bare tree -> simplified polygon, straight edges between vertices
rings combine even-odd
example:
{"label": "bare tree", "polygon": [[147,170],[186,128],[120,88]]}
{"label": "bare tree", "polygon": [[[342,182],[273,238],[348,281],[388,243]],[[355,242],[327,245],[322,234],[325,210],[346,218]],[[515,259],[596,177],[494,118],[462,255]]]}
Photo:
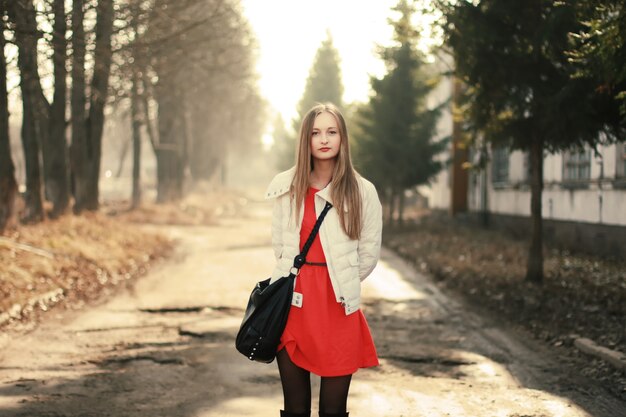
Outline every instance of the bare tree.
{"label": "bare tree", "polygon": [[41,194],[41,168],[39,160],[43,160],[43,175],[46,197],[54,204],[50,216],[55,217],[64,212],[69,202],[69,190],[67,156],[67,147],[65,137],[66,71],[65,63],[66,57],[66,20],[63,0],[54,0],[53,5],[54,18],[52,40],[55,87],[53,105],[49,104],[42,89],[38,63],[37,44],[43,33],[37,28],[36,12],[33,0],[9,1],[8,13],[15,27],[15,39],[19,52],[18,65],[20,70],[22,99],[24,109],[22,133],[27,168],[26,221],[37,221],[44,217]]}
{"label": "bare tree", "polygon": [[52,41],[53,51],[54,80],[55,84],[53,101],[50,107],[49,128],[49,146],[43,160],[49,159],[45,175],[46,181],[46,191],[53,203],[51,217],[56,217],[62,214],[68,208],[70,195],[69,187],[68,152],[66,138],[66,118],[67,84],[66,80],[67,76],[66,61],[67,43],[66,34],[67,24],[64,4],[64,0],[53,0],[54,21]]}
{"label": "bare tree", "polygon": [[26,175],[25,211],[22,220],[26,222],[33,222],[42,220],[44,216],[42,192],[42,176],[40,162],[40,144],[45,145],[47,141],[49,109],[41,87],[38,71],[37,52],[37,44],[40,33],[37,28],[34,6],[32,0],[8,1],[8,13],[15,26],[15,42],[18,48],[18,65],[20,73],[20,84],[22,95],[23,114],[22,129],[22,140],[25,158]]}
{"label": "bare tree", "polygon": [[[164,129],[159,131],[160,144],[168,143],[167,147],[159,152],[179,153],[183,166],[188,166],[193,179],[202,179],[218,175],[223,179],[225,175],[225,164],[229,150],[235,145],[258,140],[261,127],[257,119],[262,113],[263,103],[259,98],[255,83],[253,46],[254,42],[247,24],[236,2],[224,0],[205,2],[190,0],[180,3],[177,13],[163,0],[163,7],[168,6],[168,14],[161,12],[155,7],[148,39],[160,39],[158,43],[150,42],[150,54],[159,81],[154,90],[171,89],[166,84],[171,83],[176,87],[178,96],[174,104],[178,111],[187,109],[184,113],[176,116],[181,121],[161,124]],[[161,109],[171,104],[158,99],[159,105],[159,116],[173,117],[172,113],[162,114]],[[171,135],[172,125],[177,138],[161,138],[162,134]],[[228,140],[224,140],[222,132],[229,132]],[[175,147],[169,143],[178,143]]]}
{"label": "bare tree", "polygon": [[43,218],[41,181],[42,176],[40,161],[43,161],[43,176],[46,196],[53,204],[51,217],[56,217],[65,211],[69,203],[69,188],[66,139],[65,134],[66,78],[66,19],[63,0],[54,0],[52,4],[54,17],[52,39],[54,75],[54,93],[52,106],[48,102],[43,92],[39,70],[37,48],[38,40],[44,35],[37,26],[36,11],[33,0],[8,1],[8,13],[14,24],[15,40],[19,53],[18,64],[21,80],[22,103],[24,108],[22,126],[22,140],[26,157],[27,181],[25,221],[37,221]]}
{"label": "bare tree", "polygon": [[[84,22],[84,0],[73,0],[72,13],[72,64],[71,77],[72,81],[71,100],[71,138],[70,155],[74,197],[76,202],[81,202],[87,201],[88,197],[86,180],[89,176],[90,147],[88,147],[85,121],[86,117],[85,66],[85,60],[86,48]],[[79,205],[75,203],[74,210],[78,211]]]}
{"label": "bare tree", "polygon": [[[134,54],[137,64],[133,65],[132,70],[131,105],[131,122],[133,149],[132,192],[132,208],[140,206],[141,196],[140,176],[141,168],[141,102],[139,90],[141,82],[141,70],[144,65],[137,65],[145,59],[140,54],[136,49]],[[140,37],[139,29],[141,14],[140,4],[134,4],[132,12],[132,30],[136,41]]]}
{"label": "bare tree", "polygon": [[15,197],[17,192],[17,183],[15,177],[15,170],[11,155],[9,131],[9,121],[8,102],[7,79],[6,61],[4,53],[4,48],[6,41],[4,35],[4,18],[6,7],[6,0],[0,0],[0,103],[0,233],[3,231],[8,221],[12,215]]}
{"label": "bare tree", "polygon": [[[233,144],[259,140],[262,123],[263,104],[255,84],[253,40],[237,0],[125,0],[120,3],[114,41],[115,50],[112,83],[113,98],[117,103],[125,100],[124,111],[130,107],[133,136],[135,145],[134,172],[134,188],[138,187],[139,148],[143,123],[157,160],[157,201],[164,202],[182,197],[187,179],[200,179],[224,172],[226,157]],[[222,132],[229,131],[228,140],[224,140]]]}
{"label": "bare tree", "polygon": [[[89,92],[89,112],[86,118],[85,106],[86,100],[84,63],[85,51],[84,20],[83,0],[74,0],[73,20],[72,25],[73,29],[79,32],[74,32],[73,41],[74,55],[72,74],[73,81],[72,94],[72,159],[75,199],[74,211],[78,213],[84,210],[97,210],[99,206],[99,185],[103,129],[104,123],[104,109],[107,101],[109,80],[112,56],[112,39],[114,12],[113,0],[99,0],[97,6],[97,19],[95,31],[94,62],[93,74]],[[76,125],[85,123],[84,129]]]}

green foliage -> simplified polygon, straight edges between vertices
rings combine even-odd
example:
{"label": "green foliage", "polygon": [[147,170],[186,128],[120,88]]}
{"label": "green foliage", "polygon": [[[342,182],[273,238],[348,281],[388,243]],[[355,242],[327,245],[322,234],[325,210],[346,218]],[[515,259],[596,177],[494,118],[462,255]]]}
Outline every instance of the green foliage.
{"label": "green foliage", "polygon": [[[550,152],[589,144],[593,146],[603,139],[616,139],[619,134],[607,126],[616,126],[619,114],[613,98],[600,89],[594,77],[582,74],[576,67],[566,52],[573,48],[572,34],[586,30],[577,15],[575,5],[583,2],[559,2],[552,0],[483,0],[475,3],[460,1],[453,5],[442,5],[447,20],[444,27],[448,43],[452,47],[457,75],[466,85],[464,101],[465,119],[476,134],[480,132],[489,142],[504,143],[515,149],[529,149],[533,140],[538,140]],[[609,135],[599,135],[599,131],[606,131]]]}
{"label": "green foliage", "polygon": [[437,0],[445,16],[444,31],[455,60],[457,77],[466,85],[462,101],[463,118],[474,139],[481,137],[493,145],[507,145],[514,149],[529,150],[531,170],[531,200],[532,234],[526,279],[540,283],[543,278],[541,198],[543,183],[543,151],[554,152],[571,148],[594,147],[603,142],[618,141],[624,132],[624,123],[620,121],[618,100],[609,74],[617,74],[623,71],[623,61],[614,61],[615,52],[624,46],[610,47],[617,33],[610,33],[605,25],[612,20],[613,14],[609,13],[596,20],[583,18],[598,12],[598,5],[608,4],[608,0],[574,0],[566,2],[559,0],[501,0],[459,1],[452,4],[445,0]]}
{"label": "green foliage", "polygon": [[[328,32],[327,39],[323,41],[317,52],[313,65],[310,70],[303,95],[298,105],[298,114],[302,115],[314,106],[317,102],[330,102],[342,108],[343,86],[341,79],[340,60],[338,52],[333,44],[331,35]],[[297,125],[299,129],[299,122]]]}
{"label": "green foliage", "polygon": [[621,123],[624,124],[626,120],[626,5],[622,2],[616,2],[604,0],[597,0],[593,1],[581,2],[577,6],[578,19],[582,22],[583,27],[579,32],[572,35],[574,42],[574,47],[570,53],[571,59],[578,69],[575,77],[587,77],[595,80],[598,92],[606,93],[606,97],[615,99],[620,106]]}
{"label": "green foliage", "polygon": [[305,89],[297,107],[298,117],[293,120],[293,134],[280,138],[275,137],[275,141],[280,157],[278,161],[278,168],[291,167],[295,162],[295,147],[299,139],[299,131],[303,115],[317,103],[324,102],[330,102],[341,108],[343,104],[342,98],[343,94],[343,85],[341,79],[340,61],[339,54],[333,44],[331,36],[328,32],[327,37],[318,49],[307,79]]}
{"label": "green foliage", "polygon": [[441,107],[429,109],[427,105],[427,98],[439,82],[439,77],[430,72],[423,55],[416,49],[418,34],[411,25],[410,20],[415,8],[405,0],[401,0],[394,9],[401,14],[397,21],[390,20],[390,24],[394,27],[396,45],[381,50],[381,56],[385,62],[388,73],[381,79],[372,78],[371,82],[373,93],[368,104],[360,109],[357,116],[359,135],[356,150],[356,166],[381,189],[393,190],[392,195],[409,188],[427,182],[443,168],[441,162],[435,160],[435,156],[443,150],[447,141],[433,141],[436,134],[436,124],[441,112]]}

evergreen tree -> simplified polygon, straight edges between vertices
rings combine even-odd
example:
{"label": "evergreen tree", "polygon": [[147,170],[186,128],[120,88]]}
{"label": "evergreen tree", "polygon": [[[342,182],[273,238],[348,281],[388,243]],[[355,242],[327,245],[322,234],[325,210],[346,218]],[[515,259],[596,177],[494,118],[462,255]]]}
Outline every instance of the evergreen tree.
{"label": "evergreen tree", "polygon": [[277,156],[277,158],[274,162],[280,172],[288,169],[294,164],[295,150],[295,136],[289,133],[286,128],[285,123],[281,115],[279,113],[274,120],[273,129],[273,141],[275,150],[272,154]]}
{"label": "evergreen tree", "polygon": [[279,156],[278,163],[280,169],[293,166],[295,159],[295,148],[299,138],[299,131],[303,115],[317,103],[324,102],[331,102],[340,108],[344,105],[342,100],[343,92],[343,85],[341,79],[340,59],[338,52],[333,44],[331,35],[327,32],[327,39],[323,41],[317,52],[307,80],[304,92],[297,106],[298,116],[294,119],[292,124],[294,133],[292,136],[276,137],[274,142],[277,147]]}
{"label": "evergreen tree", "polygon": [[582,2],[556,2],[552,0],[533,0],[521,2],[516,0],[484,0],[477,2],[460,1],[453,5],[442,1],[441,6],[446,17],[445,32],[456,62],[456,74],[465,84],[465,120],[475,137],[481,136],[491,144],[507,144],[513,149],[529,150],[531,173],[531,202],[532,234],[527,267],[526,279],[533,282],[543,282],[541,198],[543,183],[543,152],[555,152],[573,147],[594,146],[604,137],[614,141],[617,136],[615,131],[608,131],[609,135],[599,135],[609,124],[606,118],[615,118],[617,108],[600,89],[592,77],[583,76],[575,77],[576,68],[566,52],[571,48],[571,33],[578,33],[585,28],[575,14],[575,5]]}
{"label": "evergreen tree", "polygon": [[396,45],[383,49],[381,55],[387,67],[387,74],[381,79],[372,78],[371,82],[374,93],[371,98],[369,104],[360,110],[358,129],[361,133],[356,150],[357,167],[378,186],[387,198],[390,208],[388,219],[392,220],[396,201],[398,205],[398,219],[402,221],[403,198],[405,190],[427,182],[442,169],[441,163],[434,158],[445,146],[446,140],[435,141],[436,131],[436,124],[441,112],[441,107],[429,109],[427,105],[427,98],[439,81],[439,77],[433,75],[425,62],[425,57],[417,49],[418,32],[411,26],[411,17],[415,10],[413,5],[406,0],[402,0],[393,9],[401,14],[397,21],[389,20],[395,31]]}
{"label": "evergreen tree", "polygon": [[[301,116],[314,106],[317,102],[330,102],[341,108],[343,104],[342,100],[343,94],[343,86],[341,78],[340,61],[339,53],[334,46],[330,33],[327,33],[327,39],[323,41],[316,54],[314,62],[309,74],[304,92],[297,109],[300,116],[298,121],[301,121]],[[299,122],[297,126],[299,129]]]}
{"label": "evergreen tree", "polygon": [[[570,54],[579,71],[574,75],[578,77],[589,77],[595,80],[598,91],[608,94],[603,95],[610,100],[609,106],[620,105],[620,123],[626,123],[626,4],[609,0],[589,0],[577,3],[578,20],[582,22],[583,28],[579,33],[573,34],[574,45]],[[615,112],[605,113],[608,123],[615,123]]]}

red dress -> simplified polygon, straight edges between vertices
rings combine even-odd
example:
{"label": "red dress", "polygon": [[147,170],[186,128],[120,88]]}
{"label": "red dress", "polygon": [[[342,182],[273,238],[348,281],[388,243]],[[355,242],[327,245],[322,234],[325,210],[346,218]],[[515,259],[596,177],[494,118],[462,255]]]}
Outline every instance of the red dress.
{"label": "red dress", "polygon": [[[304,264],[297,278],[295,290],[303,295],[302,307],[291,306],[287,324],[281,339],[278,352],[284,347],[293,363],[300,367],[316,374],[325,377],[353,374],[360,368],[372,367],[379,364],[376,351],[367,322],[361,310],[349,315],[345,314],[344,307],[336,300],[327,267]],[[317,189],[310,187],[307,194],[300,236],[300,249],[302,249],[316,221],[314,201]],[[307,255],[307,262],[324,263],[326,262],[318,233]]]}

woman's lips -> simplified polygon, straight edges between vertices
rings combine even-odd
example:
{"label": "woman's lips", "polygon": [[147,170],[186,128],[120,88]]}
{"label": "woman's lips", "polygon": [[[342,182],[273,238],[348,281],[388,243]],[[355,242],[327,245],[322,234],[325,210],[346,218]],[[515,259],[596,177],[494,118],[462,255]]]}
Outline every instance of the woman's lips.
{"label": "woman's lips", "polygon": [[320,148],[319,150],[323,152],[329,151],[331,148]]}

